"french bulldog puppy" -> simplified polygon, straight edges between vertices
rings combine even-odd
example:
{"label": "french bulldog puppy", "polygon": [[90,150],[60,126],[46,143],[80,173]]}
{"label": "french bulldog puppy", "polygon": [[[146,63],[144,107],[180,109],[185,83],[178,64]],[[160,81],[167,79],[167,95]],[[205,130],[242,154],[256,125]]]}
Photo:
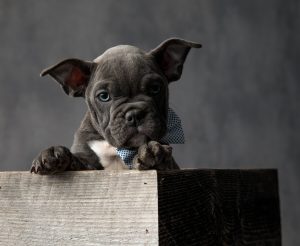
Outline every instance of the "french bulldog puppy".
{"label": "french bulldog puppy", "polygon": [[117,153],[115,148],[138,148],[137,153],[133,160],[134,169],[144,170],[151,169],[163,170],[180,169],[172,157],[172,150],[169,145],[160,143],[160,139],[165,135],[167,127],[168,95],[168,83],[179,80],[181,76],[184,62],[191,48],[201,48],[200,44],[176,38],[172,38],[165,41],[153,50],[146,52],[136,47],[127,45],[120,45],[109,49],[93,61],[85,61],[78,59],[66,59],[53,66],[42,71],[41,76],[50,75],[61,85],[66,94],[76,97],[84,97],[88,108],[79,128],[75,134],[73,144],[70,150],[63,146],[53,146],[41,152],[33,161],[30,171],[39,174],[52,174],[68,170],[78,170],[111,169],[116,170],[128,168]]}

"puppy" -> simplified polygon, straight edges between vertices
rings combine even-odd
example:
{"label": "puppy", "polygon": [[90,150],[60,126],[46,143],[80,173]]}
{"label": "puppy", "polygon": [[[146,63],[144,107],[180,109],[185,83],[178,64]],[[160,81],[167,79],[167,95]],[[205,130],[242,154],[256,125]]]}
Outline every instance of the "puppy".
{"label": "puppy", "polygon": [[167,132],[168,112],[168,83],[179,80],[181,76],[184,62],[191,48],[201,48],[200,44],[180,39],[173,38],[163,42],[153,50],[146,52],[134,46],[124,45],[117,46],[109,49],[93,61],[85,61],[77,59],[66,59],[53,66],[42,71],[41,76],[50,75],[60,84],[66,94],[76,97],[84,97],[88,108],[79,128],[75,134],[71,150],[62,146],[53,146],[43,151],[34,159],[30,170],[34,173],[43,174],[52,174],[66,170],[79,170],[110,169],[117,170],[130,168],[117,153],[117,149],[123,148],[130,150],[136,150],[130,169],[137,169],[141,170],[152,169],[162,170],[179,169],[172,156],[171,146],[160,141]]}

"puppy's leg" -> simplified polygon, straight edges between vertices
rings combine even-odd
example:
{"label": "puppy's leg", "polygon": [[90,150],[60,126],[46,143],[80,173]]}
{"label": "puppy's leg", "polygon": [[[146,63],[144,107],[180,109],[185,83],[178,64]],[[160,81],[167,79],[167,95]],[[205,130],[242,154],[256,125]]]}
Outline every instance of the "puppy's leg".
{"label": "puppy's leg", "polygon": [[41,175],[52,174],[60,172],[67,170],[89,170],[96,169],[94,166],[90,165],[81,157],[80,153],[72,154],[69,149],[63,146],[54,146],[42,151],[33,161],[30,171],[34,173],[41,174]]}
{"label": "puppy's leg", "polygon": [[172,156],[172,147],[168,145],[163,145],[155,141],[150,141],[150,142],[139,147],[138,152],[133,161],[134,167],[135,169],[144,170],[152,169],[161,170],[168,170],[179,169],[179,167],[176,163]]}

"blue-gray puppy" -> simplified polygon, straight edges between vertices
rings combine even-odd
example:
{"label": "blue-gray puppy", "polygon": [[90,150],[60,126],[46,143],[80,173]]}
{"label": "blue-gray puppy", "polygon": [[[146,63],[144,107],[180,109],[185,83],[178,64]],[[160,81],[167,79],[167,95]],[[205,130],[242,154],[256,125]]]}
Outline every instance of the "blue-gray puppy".
{"label": "blue-gray puppy", "polygon": [[87,104],[88,110],[79,128],[75,134],[74,140],[71,150],[62,146],[53,146],[41,152],[33,161],[31,172],[42,174],[51,174],[67,170],[119,169],[124,169],[128,168],[117,153],[115,148],[137,148],[137,153],[133,160],[134,168],[142,170],[149,169],[166,170],[179,168],[172,156],[170,145],[160,143],[159,140],[165,135],[167,127],[168,95],[168,87],[169,83],[180,79],[184,62],[191,48],[201,48],[200,44],[180,39],[173,38],[163,42],[157,47],[148,53],[136,47],[125,45],[117,46],[109,49],[93,61],[85,61],[77,59],[68,59],[42,71],[41,76],[50,75],[59,83],[67,94],[76,97],[84,97]]}

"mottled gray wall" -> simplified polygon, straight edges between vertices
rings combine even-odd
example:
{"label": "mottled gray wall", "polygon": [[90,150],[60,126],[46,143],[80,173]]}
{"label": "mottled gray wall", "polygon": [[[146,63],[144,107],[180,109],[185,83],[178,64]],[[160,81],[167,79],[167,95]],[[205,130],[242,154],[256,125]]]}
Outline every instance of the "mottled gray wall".
{"label": "mottled gray wall", "polygon": [[92,59],[109,47],[119,44],[133,44],[145,49],[151,49],[165,39],[174,36],[200,42],[204,45],[202,50],[192,50],[187,60],[181,81],[171,85],[171,105],[182,118],[186,135],[186,145],[175,147],[175,155],[182,167],[199,168],[278,168],[280,176],[280,188],[284,245],[300,245],[299,231],[300,227],[300,153],[299,149],[300,99],[299,49],[300,39],[300,6],[298,0],[216,1],[139,1],[31,1],[0,0],[0,170],[28,170],[32,159],[40,150],[51,145],[62,144],[70,147],[74,132],[78,126],[86,108],[83,99],[68,98],[56,83],[49,78],[40,78],[39,73],[42,69],[64,58],[73,57]]}

